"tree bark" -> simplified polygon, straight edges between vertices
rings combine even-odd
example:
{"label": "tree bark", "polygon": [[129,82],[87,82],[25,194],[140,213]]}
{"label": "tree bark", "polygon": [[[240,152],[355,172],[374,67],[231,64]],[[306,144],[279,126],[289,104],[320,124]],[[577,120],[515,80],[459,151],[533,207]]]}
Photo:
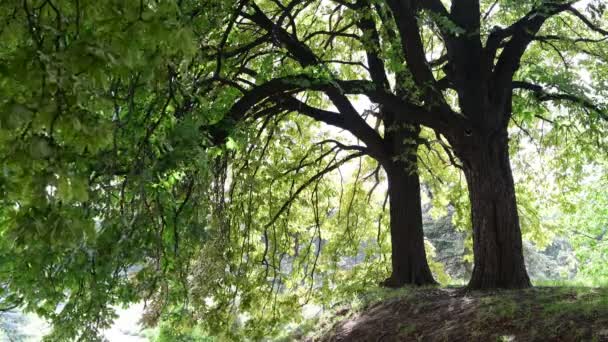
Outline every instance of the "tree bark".
{"label": "tree bark", "polygon": [[403,132],[393,139],[394,144],[393,154],[396,158],[385,166],[388,179],[388,188],[390,203],[390,226],[392,250],[392,273],[390,278],[382,284],[389,287],[400,287],[406,285],[419,285],[436,284],[427,262],[425,250],[422,217],[419,176],[417,170],[417,147],[415,143],[404,144],[404,139],[414,139],[418,137],[418,130],[414,132]]}
{"label": "tree bark", "polygon": [[517,208],[515,191],[508,151],[508,136],[506,128],[501,128],[497,134],[486,136],[478,136],[474,134],[462,138],[460,142],[453,144],[457,154],[463,163],[464,172],[468,183],[472,215],[474,256],[474,268],[468,287],[472,289],[507,288],[526,288],[531,286],[524,262],[521,233]]}

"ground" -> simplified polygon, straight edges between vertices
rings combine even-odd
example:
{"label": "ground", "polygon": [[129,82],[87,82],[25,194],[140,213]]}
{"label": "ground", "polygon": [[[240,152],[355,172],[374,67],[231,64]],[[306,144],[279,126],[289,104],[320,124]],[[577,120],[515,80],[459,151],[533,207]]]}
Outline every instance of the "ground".
{"label": "ground", "polygon": [[558,287],[536,287],[528,290],[505,290],[488,292],[466,291],[461,288],[424,288],[403,290],[379,301],[372,301],[357,309],[346,307],[339,308],[334,311],[332,320],[321,321],[316,328],[316,335],[301,336],[302,340],[319,342],[340,341],[559,341],[608,341],[608,288]]}

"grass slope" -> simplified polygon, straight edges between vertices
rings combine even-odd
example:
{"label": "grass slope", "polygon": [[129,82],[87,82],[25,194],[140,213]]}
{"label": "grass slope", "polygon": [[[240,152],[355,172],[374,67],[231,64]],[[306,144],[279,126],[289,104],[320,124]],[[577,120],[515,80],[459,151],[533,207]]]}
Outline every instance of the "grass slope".
{"label": "grass slope", "polygon": [[344,308],[334,313],[333,323],[321,322],[316,326],[316,331],[324,331],[314,336],[299,336],[302,340],[323,342],[336,341],[608,341],[608,288],[568,287],[537,287],[527,290],[511,290],[476,292],[466,292],[459,288],[430,288],[408,289],[391,294],[386,298],[369,302],[358,309]]}

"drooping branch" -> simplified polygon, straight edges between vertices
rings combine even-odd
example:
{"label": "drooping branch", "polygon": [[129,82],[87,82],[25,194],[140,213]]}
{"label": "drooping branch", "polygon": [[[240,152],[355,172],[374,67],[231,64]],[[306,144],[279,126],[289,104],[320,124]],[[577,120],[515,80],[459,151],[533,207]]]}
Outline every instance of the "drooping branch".
{"label": "drooping branch", "polygon": [[329,173],[337,169],[344,164],[349,161],[364,156],[364,153],[358,152],[360,153],[354,153],[346,157],[341,160],[329,165],[317,174],[310,178],[297,189],[291,196],[281,207],[275,214],[271,219],[264,227],[269,227],[273,225],[276,221],[285,211],[290,205],[299,195],[303,191],[309,186]]}
{"label": "drooping branch", "polygon": [[604,36],[608,36],[608,30],[602,28],[596,25],[589,19],[572,6],[571,6],[567,8],[567,11],[573,15],[578,18],[591,30]]}
{"label": "drooping branch", "polygon": [[542,86],[524,81],[513,81],[513,89],[521,89],[531,91],[539,101],[567,101],[579,105],[588,110],[595,112],[603,119],[608,121],[608,113],[590,100],[576,95],[564,93],[556,93],[545,90]]}
{"label": "drooping branch", "polygon": [[231,108],[225,117],[229,120],[236,122],[240,121],[248,112],[253,107],[260,102],[265,99],[275,95],[290,91],[295,92],[305,89],[306,82],[310,82],[310,78],[306,76],[289,76],[291,77],[276,78],[248,90]]}
{"label": "drooping branch", "polygon": [[317,36],[324,35],[328,36],[328,43],[325,44],[325,46],[329,45],[329,42],[333,40],[337,37],[351,38],[352,39],[358,40],[359,36],[353,33],[348,32],[346,31],[351,30],[354,24],[348,24],[341,28],[331,31],[323,30],[319,30],[308,34],[301,42],[306,42]]}
{"label": "drooping branch", "polygon": [[[223,120],[224,124],[218,126],[213,135],[215,141],[223,141],[227,135],[228,128],[238,122],[242,121],[251,111],[257,105],[265,101],[274,102],[276,106],[266,108],[254,113],[256,117],[287,110],[303,114],[316,120],[348,131],[367,145],[372,156],[381,160],[386,159],[383,146],[384,144],[380,135],[359,116],[356,117],[360,120],[353,120],[343,114],[312,107],[292,96],[296,93],[307,90],[330,92],[339,91],[335,89],[336,83],[328,81],[317,80],[307,75],[298,75],[289,77],[277,78],[257,86],[246,92],[230,109]],[[352,106],[349,101],[340,106]],[[351,92],[360,93],[359,89],[351,89]],[[346,98],[342,92],[340,96]]]}
{"label": "drooping branch", "polygon": [[601,38],[583,38],[585,37],[574,38],[557,35],[538,35],[533,39],[540,42],[553,41],[561,41],[575,43],[598,43],[603,42],[608,40],[608,36]]}
{"label": "drooping branch", "polygon": [[219,45],[218,50],[216,61],[216,65],[215,76],[219,77],[221,72],[223,51],[227,42],[229,36],[236,22],[243,7],[247,1],[239,1],[237,8],[231,15],[226,29],[223,34]]}
{"label": "drooping branch", "polygon": [[334,139],[328,139],[321,141],[314,145],[334,144],[336,148],[337,147],[342,150],[349,151],[358,151],[362,153],[366,153],[367,155],[367,150],[368,149],[363,146],[357,145],[346,145]]}
{"label": "drooping branch", "polygon": [[17,301],[17,302],[9,304],[8,306],[4,306],[0,307],[0,312],[8,312],[16,309],[23,305],[23,300],[21,299]]}

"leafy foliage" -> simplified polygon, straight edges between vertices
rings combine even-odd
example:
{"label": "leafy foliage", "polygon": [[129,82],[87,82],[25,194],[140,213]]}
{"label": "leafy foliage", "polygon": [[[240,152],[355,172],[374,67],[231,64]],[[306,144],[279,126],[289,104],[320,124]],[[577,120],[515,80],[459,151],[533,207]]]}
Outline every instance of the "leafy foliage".
{"label": "leafy foliage", "polygon": [[[317,88],[343,80],[367,79],[368,66],[364,54],[372,45],[373,33],[356,26],[361,19],[370,19],[378,28],[378,52],[390,74],[388,87],[411,90],[415,83],[407,68],[384,2],[371,1],[377,10],[354,10],[338,1],[292,2],[295,17],[281,16],[286,2],[255,1],[260,10],[282,20],[280,27],[296,33],[323,62],[302,66],[273,36],[242,18],[255,12],[239,1],[153,1],[25,0],[0,3],[0,306],[20,306],[50,320],[55,328],[48,340],[95,340],[115,317],[113,306],[147,301],[146,324],[163,326],[160,339],[175,340],[192,332],[229,339],[275,337],[302,319],[302,307],[312,303],[329,309],[373,286],[388,275],[390,250],[385,175],[377,161],[367,156],[359,139],[343,131],[328,130],[312,119],[265,101],[247,104],[247,116],[231,117],[233,106],[253,89],[280,77],[299,76],[291,91],[305,105],[332,110],[326,95]],[[524,237],[542,248],[556,235],[571,234],[584,276],[605,279],[607,197],[600,184],[606,184],[606,109],[608,44],[596,44],[601,34],[575,16],[563,15],[545,25],[538,41],[525,54],[517,79],[543,86],[523,88],[514,93],[511,144]],[[464,180],[445,138],[424,128],[419,153],[420,173],[436,217],[446,215],[448,207],[454,207],[453,223],[457,229],[471,234],[470,206]],[[509,26],[539,2],[503,1],[492,11],[494,1],[482,1],[482,9],[489,11],[480,29],[485,38],[495,26]],[[426,51],[439,60],[445,49],[435,31],[440,28],[459,36],[467,33],[448,18],[427,12],[420,14]],[[350,95],[345,98],[363,108],[362,119],[381,136],[399,127],[382,123],[378,108]],[[444,284],[450,281],[440,262],[434,260],[433,247],[427,240],[427,255],[436,278]],[[587,11],[598,28],[607,15],[595,1]],[[443,95],[457,108],[458,98],[447,88]],[[422,104],[419,88],[410,92],[411,101]],[[437,78],[445,76],[441,63],[432,71]],[[469,239],[466,258],[472,262],[472,243]],[[579,38],[569,38],[572,32],[583,32]]]}

